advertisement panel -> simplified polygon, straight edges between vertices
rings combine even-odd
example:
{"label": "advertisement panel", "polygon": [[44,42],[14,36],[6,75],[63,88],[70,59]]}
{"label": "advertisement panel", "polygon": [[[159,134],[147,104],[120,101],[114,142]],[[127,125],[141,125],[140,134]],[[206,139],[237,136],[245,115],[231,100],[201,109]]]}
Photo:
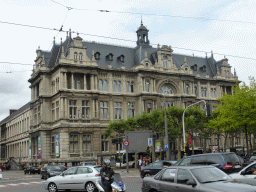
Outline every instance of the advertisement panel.
{"label": "advertisement panel", "polygon": [[56,134],[56,146],[55,144],[56,148],[56,157],[59,157],[59,134]]}
{"label": "advertisement panel", "polygon": [[38,139],[38,159],[41,159],[42,157],[41,143],[41,136],[39,136]]}
{"label": "advertisement panel", "polygon": [[29,159],[31,159],[31,151],[32,153],[31,148],[31,139],[29,139]]}

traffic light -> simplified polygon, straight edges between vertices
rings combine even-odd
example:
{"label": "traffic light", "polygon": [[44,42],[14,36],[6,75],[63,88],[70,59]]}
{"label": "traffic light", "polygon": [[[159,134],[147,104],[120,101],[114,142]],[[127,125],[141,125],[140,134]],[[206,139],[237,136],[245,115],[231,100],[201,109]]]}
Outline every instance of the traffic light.
{"label": "traffic light", "polygon": [[150,147],[148,146],[146,150],[146,152],[149,156],[150,151]]}
{"label": "traffic light", "polygon": [[206,106],[206,115],[207,117],[211,117],[212,113],[211,106],[211,104],[207,103]]}

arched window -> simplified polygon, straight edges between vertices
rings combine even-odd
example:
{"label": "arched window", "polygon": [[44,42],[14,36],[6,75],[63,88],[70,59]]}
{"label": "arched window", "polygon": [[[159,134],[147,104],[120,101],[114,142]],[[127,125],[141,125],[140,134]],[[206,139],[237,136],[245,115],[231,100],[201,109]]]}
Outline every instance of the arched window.
{"label": "arched window", "polygon": [[82,53],[79,53],[79,60],[82,60]]}
{"label": "arched window", "polygon": [[185,89],[186,87],[185,91],[186,89],[186,93],[188,96],[189,92],[189,85],[186,84],[186,85]]}
{"label": "arched window", "polygon": [[197,95],[197,87],[194,87],[194,95],[198,96]]}
{"label": "arched window", "polygon": [[77,60],[77,52],[75,52],[74,55],[74,60]]}
{"label": "arched window", "polygon": [[168,94],[172,95],[173,93],[173,92],[168,86],[164,86],[160,89],[160,93],[163,94]]}
{"label": "arched window", "polygon": [[146,92],[149,92],[149,81],[146,81]]}

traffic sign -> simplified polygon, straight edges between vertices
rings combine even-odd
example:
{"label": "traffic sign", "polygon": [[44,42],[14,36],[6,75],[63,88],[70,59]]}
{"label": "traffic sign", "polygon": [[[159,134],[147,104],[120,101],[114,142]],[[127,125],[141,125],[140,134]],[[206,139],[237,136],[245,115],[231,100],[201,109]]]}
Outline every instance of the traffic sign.
{"label": "traffic sign", "polygon": [[168,144],[165,144],[165,151],[168,151]]}
{"label": "traffic sign", "polygon": [[38,150],[38,154],[42,154],[42,150]]}
{"label": "traffic sign", "polygon": [[123,140],[123,144],[124,148],[129,146],[129,141],[125,140],[124,142]]}
{"label": "traffic sign", "polygon": [[152,138],[148,138],[148,146],[153,146],[153,142]]}
{"label": "traffic sign", "polygon": [[38,155],[38,159],[41,159],[42,157],[42,155]]}

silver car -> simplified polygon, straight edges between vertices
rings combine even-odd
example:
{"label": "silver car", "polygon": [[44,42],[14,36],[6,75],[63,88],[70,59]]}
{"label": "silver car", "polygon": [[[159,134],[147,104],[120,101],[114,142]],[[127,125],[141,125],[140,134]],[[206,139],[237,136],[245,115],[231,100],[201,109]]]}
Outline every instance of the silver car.
{"label": "silver car", "polygon": [[213,192],[254,192],[256,191],[255,187],[247,184],[237,183],[233,182],[233,179],[224,172],[217,168],[213,166],[171,166],[161,171],[153,177],[145,177],[142,184],[142,192],[152,192],[150,191],[159,192],[168,192],[172,191],[179,192]]}
{"label": "silver car", "polygon": [[245,183],[256,186],[256,162],[254,162],[250,164],[241,170],[240,172],[236,173],[230,174],[230,178],[231,176],[235,181],[243,183]]}
{"label": "silver car", "polygon": [[97,188],[99,192],[104,191],[100,184],[101,177],[100,176],[100,171],[101,167],[97,166],[76,166],[78,167],[73,167],[67,170],[60,175],[58,176],[52,177],[46,180],[44,187],[44,188],[50,192],[56,192],[59,190],[85,190],[88,192],[92,192],[96,191]]}

